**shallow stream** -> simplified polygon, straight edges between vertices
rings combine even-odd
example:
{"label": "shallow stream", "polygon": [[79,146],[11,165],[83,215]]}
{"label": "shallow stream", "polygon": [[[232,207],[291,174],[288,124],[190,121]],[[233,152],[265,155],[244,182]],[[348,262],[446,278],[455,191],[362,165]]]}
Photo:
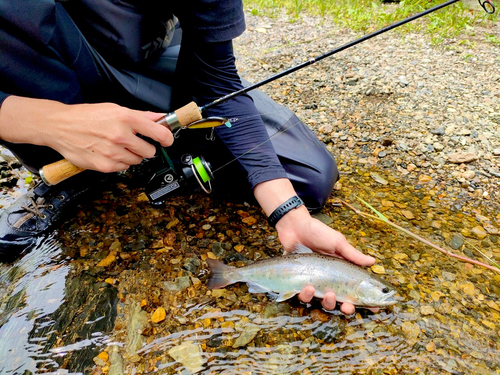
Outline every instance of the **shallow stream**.
{"label": "shallow stream", "polygon": [[209,275],[206,258],[215,258],[236,266],[271,256],[280,256],[280,244],[258,206],[225,202],[202,195],[172,198],[164,210],[151,207],[140,190],[121,182],[108,188],[102,197],[86,205],[59,231],[39,241],[35,249],[11,265],[0,265],[0,374],[66,373],[103,374],[426,374],[500,374],[500,302],[500,273],[450,258],[380,221],[363,218],[347,207],[334,205],[342,199],[370,214],[356,198],[361,197],[394,222],[446,249],[488,263],[479,251],[499,262],[498,232],[500,217],[495,203],[472,197],[465,189],[434,183],[409,184],[378,171],[347,169],[343,174],[340,186],[318,218],[345,234],[353,245],[378,259],[374,271],[397,287],[405,302],[376,313],[360,309],[352,316],[324,311],[318,303],[306,307],[295,299],[277,304],[265,294],[250,294],[243,283],[210,292],[206,286]]}

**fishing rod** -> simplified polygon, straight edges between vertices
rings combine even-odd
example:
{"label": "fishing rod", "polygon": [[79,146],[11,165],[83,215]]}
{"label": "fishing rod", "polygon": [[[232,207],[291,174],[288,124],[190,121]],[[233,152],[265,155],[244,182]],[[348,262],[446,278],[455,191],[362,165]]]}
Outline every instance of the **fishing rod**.
{"label": "fishing rod", "polygon": [[[450,0],[445,3],[436,6],[390,25],[352,41],[323,54],[277,74],[245,88],[227,95],[201,107],[200,108],[201,111],[205,110],[235,97],[253,90],[276,80],[301,69],[356,45],[396,28],[410,22],[441,9],[460,1],[462,0]],[[486,12],[491,14],[495,12],[495,8],[490,0],[478,0],[480,4]]]}
{"label": "fishing rod", "polygon": [[[156,122],[165,126],[175,134],[182,129],[213,128],[224,124],[231,126],[226,118],[214,117],[203,118],[202,113],[211,108],[235,97],[251,91],[299,70],[370,39],[458,2],[462,0],[450,0],[443,3],[382,28],[345,44],[323,54],[281,72],[263,80],[217,99],[201,107],[192,102],[181,108],[160,118]],[[73,164],[65,159],[43,166],[39,172],[42,179],[47,185],[54,185],[85,170]],[[209,164],[202,159],[194,158],[188,158],[186,165],[186,171],[191,170],[191,174],[195,177],[202,188],[207,191],[205,186],[213,176]],[[491,0],[478,0],[481,7],[489,14],[493,14],[496,10]],[[157,195],[164,192],[167,194],[171,191],[161,182],[162,187],[158,189]],[[170,166],[166,170],[175,169],[163,150],[162,155],[167,158],[166,162]],[[181,187],[178,181],[173,179],[178,186],[174,189]]]}

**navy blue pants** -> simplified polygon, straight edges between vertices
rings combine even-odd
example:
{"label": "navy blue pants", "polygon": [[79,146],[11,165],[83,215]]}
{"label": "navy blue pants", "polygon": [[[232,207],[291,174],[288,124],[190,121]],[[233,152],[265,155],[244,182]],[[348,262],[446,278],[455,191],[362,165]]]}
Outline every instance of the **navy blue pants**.
{"label": "navy blue pants", "polygon": [[[22,89],[14,94],[56,100],[67,103],[111,102],[137,109],[160,111],[170,111],[176,109],[172,89],[175,85],[175,73],[180,46],[180,38],[175,37],[171,45],[161,56],[150,63],[132,71],[117,69],[109,64],[89,45],[62,6],[57,3],[56,30],[50,47],[21,40],[12,40],[13,46],[18,43],[26,59],[25,64],[36,64],[35,69],[40,72],[37,82],[17,82]],[[338,171],[333,156],[308,128],[287,108],[278,104],[258,90],[253,90],[250,94],[265,124],[272,143],[280,161],[298,193],[310,210],[317,210],[324,204],[338,178]],[[184,130],[169,151],[175,154],[190,153],[196,156],[203,155],[216,171],[214,181],[214,190],[250,194],[244,171],[237,162],[227,163],[234,158],[218,137],[210,141],[210,130]],[[23,163],[27,168],[36,173],[41,166],[63,158],[56,152],[46,147],[4,143]],[[9,48],[1,53],[18,53],[19,48]],[[58,90],[46,90],[56,81],[62,83],[57,85]]]}

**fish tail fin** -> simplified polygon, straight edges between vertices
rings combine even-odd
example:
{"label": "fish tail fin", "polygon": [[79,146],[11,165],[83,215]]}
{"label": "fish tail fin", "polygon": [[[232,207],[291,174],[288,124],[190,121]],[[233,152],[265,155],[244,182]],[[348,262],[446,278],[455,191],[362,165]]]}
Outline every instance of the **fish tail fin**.
{"label": "fish tail fin", "polygon": [[210,259],[206,259],[211,271],[212,276],[208,283],[208,289],[218,289],[223,288],[228,285],[232,284],[236,281],[227,276],[231,275],[231,271],[234,267],[227,266],[223,263],[216,260]]}

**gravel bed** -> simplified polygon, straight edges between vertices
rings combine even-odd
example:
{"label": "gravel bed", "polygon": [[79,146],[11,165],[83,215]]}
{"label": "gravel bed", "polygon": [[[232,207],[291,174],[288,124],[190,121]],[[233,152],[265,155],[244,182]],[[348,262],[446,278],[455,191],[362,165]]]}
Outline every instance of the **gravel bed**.
{"label": "gravel bed", "polygon": [[[404,33],[394,30],[332,56],[261,88],[266,93],[295,111],[318,135],[334,153],[343,172],[348,174],[355,169],[379,169],[398,176],[414,184],[445,190],[450,194],[478,199],[486,205],[497,204],[499,191],[500,161],[500,45],[487,41],[486,35],[500,35],[500,24],[491,24],[465,31],[461,36],[447,40],[439,45],[432,44],[430,35],[422,33]],[[237,61],[242,76],[254,83],[338,47],[361,36],[326,19],[304,15],[293,22],[286,14],[274,19],[247,15],[247,32],[236,41]]]}

